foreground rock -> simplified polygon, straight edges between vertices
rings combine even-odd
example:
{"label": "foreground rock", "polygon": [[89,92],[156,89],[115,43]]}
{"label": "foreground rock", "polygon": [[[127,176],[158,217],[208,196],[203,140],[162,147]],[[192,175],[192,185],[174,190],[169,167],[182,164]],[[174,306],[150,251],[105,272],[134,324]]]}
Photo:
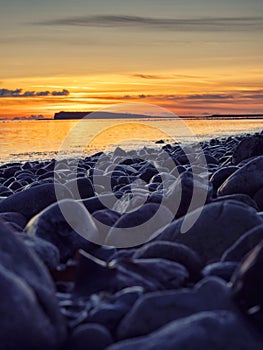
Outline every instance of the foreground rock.
{"label": "foreground rock", "polygon": [[36,216],[27,224],[26,229],[27,234],[39,237],[50,242],[58,248],[61,261],[64,262],[68,259],[73,256],[78,249],[91,249],[95,247],[94,243],[90,243],[87,239],[94,237],[96,239],[98,232],[94,222],[91,216],[83,205],[73,200],[63,200],[48,207]]}
{"label": "foreground rock", "polygon": [[119,326],[117,335],[119,339],[123,339],[141,336],[152,332],[169,322],[191,315],[198,312],[223,309],[234,310],[234,305],[231,300],[229,288],[227,286],[221,279],[209,278],[203,281],[192,290],[186,290],[149,293],[142,297],[137,301],[132,309],[124,318]]}
{"label": "foreground rock", "polygon": [[244,160],[255,156],[259,156],[263,154],[263,135],[252,135],[254,136],[247,137],[243,139],[233,153],[232,160],[233,164],[237,164]]}
{"label": "foreground rock", "polygon": [[53,184],[46,184],[44,185],[40,185],[14,194],[10,196],[6,199],[0,203],[0,213],[7,212],[17,212],[21,214],[28,220],[30,219],[48,206],[57,201],[57,196],[55,191],[59,191],[61,197],[66,198],[72,198],[72,195],[68,189],[62,185],[56,185],[56,190]]}
{"label": "foreground rock", "polygon": [[232,281],[232,287],[233,295],[235,300],[239,306],[243,311],[254,323],[262,332],[263,328],[263,277],[262,273],[263,265],[263,241],[258,245],[256,246],[244,260],[239,268],[233,276]]}
{"label": "foreground rock", "polygon": [[209,312],[204,312],[172,322],[159,330],[147,336],[132,340],[128,340],[117,343],[107,348],[107,350],[157,350],[161,349],[170,350],[175,350],[190,349],[201,350],[205,349],[226,350],[241,349],[258,350],[262,350],[262,338],[250,328],[248,324],[243,322],[236,314],[228,311],[211,311]]}
{"label": "foreground rock", "polygon": [[[159,233],[157,240],[174,241],[178,243],[184,244],[192,249],[205,261],[216,259],[219,259],[224,252],[229,247],[244,234],[251,229],[263,223],[262,218],[258,216],[256,210],[238,201],[226,201],[209,204],[189,214],[183,218],[175,221]],[[196,217],[199,217],[187,232],[181,233],[182,226],[185,219],[191,224]]]}
{"label": "foreground rock", "polygon": [[24,348],[33,349],[38,343],[40,349],[57,349],[61,346],[65,339],[66,335],[65,323],[60,313],[55,295],[55,289],[50,277],[45,267],[37,257],[23,242],[23,241],[12,232],[2,223],[0,223],[0,248],[1,300],[0,304],[1,314],[10,316],[6,318],[2,318],[0,337],[1,349],[13,349]]}
{"label": "foreground rock", "polygon": [[238,170],[231,175],[221,186],[218,190],[218,195],[222,196],[223,195],[227,195],[237,193],[242,193],[247,194],[253,197],[259,189],[260,190],[263,186],[263,178],[262,174],[263,170],[263,156],[260,156],[253,159],[244,165]]}

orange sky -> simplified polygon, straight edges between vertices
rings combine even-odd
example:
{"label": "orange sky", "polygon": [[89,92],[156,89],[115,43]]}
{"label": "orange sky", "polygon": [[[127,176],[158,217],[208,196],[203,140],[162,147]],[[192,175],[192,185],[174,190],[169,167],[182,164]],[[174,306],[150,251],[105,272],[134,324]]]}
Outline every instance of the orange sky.
{"label": "orange sky", "polygon": [[31,0],[22,1],[12,0],[4,5],[1,11],[0,32],[1,55],[0,78],[0,118],[29,117],[33,115],[41,115],[52,118],[57,111],[90,111],[121,102],[143,102],[155,104],[166,108],[179,115],[198,115],[216,113],[263,113],[263,17],[259,16],[263,9],[262,1],[224,0],[219,2],[205,0],[195,1],[152,1],[149,9],[147,0],[120,3],[116,0],[106,0],[91,1],[77,0],[73,5],[71,1],[66,0],[62,2],[58,0],[37,4]]}

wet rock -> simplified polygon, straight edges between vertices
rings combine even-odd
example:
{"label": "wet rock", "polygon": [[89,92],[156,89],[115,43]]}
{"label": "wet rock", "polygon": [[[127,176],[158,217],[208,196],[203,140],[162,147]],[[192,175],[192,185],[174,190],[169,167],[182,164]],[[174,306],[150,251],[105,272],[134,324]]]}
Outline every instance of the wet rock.
{"label": "wet rock", "polygon": [[106,238],[106,244],[120,248],[131,247],[144,243],[149,240],[152,234],[160,228],[171,222],[173,218],[173,215],[167,207],[165,206],[154,203],[146,203],[136,210],[127,213],[123,215],[119,218],[111,229],[110,229]]}
{"label": "wet rock", "polygon": [[[203,261],[207,261],[215,259],[219,259],[226,249],[230,247],[233,243],[250,229],[263,223],[261,218],[254,209],[238,201],[223,201],[225,202],[212,203],[200,208],[184,217],[175,221],[163,230],[156,233],[158,240],[173,241],[189,246],[192,249],[201,257]],[[183,225],[187,225],[188,230],[182,234],[182,229]]]}
{"label": "wet rock", "polygon": [[231,195],[226,195],[218,197],[212,201],[215,202],[230,200],[233,200],[242,202],[250,206],[258,211],[259,211],[259,208],[255,200],[252,199],[249,195],[245,194],[229,194]]}
{"label": "wet rock", "polygon": [[146,291],[153,291],[169,289],[176,289],[185,285],[189,278],[189,274],[185,267],[175,262],[164,259],[126,259],[122,259],[111,262],[111,265],[116,267],[118,270],[117,280],[116,286],[120,289],[127,288],[125,287],[139,286],[143,287]]}
{"label": "wet rock", "polygon": [[10,196],[0,203],[0,213],[7,212],[17,212],[25,216],[28,221],[30,219],[51,204],[57,201],[56,191],[60,193],[60,197],[67,198],[72,198],[71,193],[62,185],[56,185],[56,190],[53,184],[46,184],[44,185],[40,185],[14,194]]}
{"label": "wet rock", "polygon": [[88,241],[88,239],[97,239],[98,235],[97,229],[91,215],[88,212],[83,205],[73,200],[67,199],[68,200],[63,200],[48,207],[30,220],[25,229],[27,234],[39,237],[50,242],[58,248],[61,261],[64,262],[74,255],[77,250],[82,248],[83,249],[92,250],[95,246],[94,244]]}
{"label": "wet rock", "polygon": [[106,236],[111,227],[113,227],[117,221],[120,217],[120,214],[112,210],[108,209],[104,209],[94,212],[92,215],[95,220],[96,225],[101,235],[102,234],[106,239]]}
{"label": "wet rock", "polygon": [[196,175],[194,176],[190,171],[186,171],[179,176],[174,184],[169,187],[167,193],[165,193],[165,199],[164,204],[175,214],[175,218],[179,218],[185,215],[188,211],[193,210],[197,208],[201,205],[210,200],[212,193],[212,187],[209,186],[208,181]]}
{"label": "wet rock", "polygon": [[219,196],[237,193],[244,193],[249,195],[253,197],[259,189],[263,187],[263,179],[262,175],[263,167],[263,156],[260,156],[248,162],[244,165],[238,170],[234,173],[222,184],[218,190],[218,194]]}
{"label": "wet rock", "polygon": [[250,158],[255,156],[259,156],[263,154],[263,135],[252,135],[254,136],[247,137],[242,140],[239,144],[234,151],[232,158],[233,165],[234,164],[238,164],[245,159]]}
{"label": "wet rock", "polygon": [[82,198],[83,199],[87,198],[94,197],[95,194],[94,193],[93,185],[89,178],[83,177],[84,178],[79,178],[71,180],[66,183],[66,186],[70,191],[73,195],[73,198],[78,199]]}
{"label": "wet rock", "polygon": [[1,315],[5,315],[5,317],[1,318],[1,330],[0,335],[1,349],[5,350],[26,349],[58,349],[59,345],[52,325],[45,315],[41,306],[38,301],[34,292],[26,282],[21,278],[7,269],[0,265],[0,296],[1,294],[0,311]]}
{"label": "wet rock", "polygon": [[104,350],[108,346],[113,343],[112,337],[110,333],[104,326],[98,324],[92,323],[88,323],[90,324],[85,324],[81,325],[74,329],[69,339],[68,344],[67,350],[87,350],[87,348],[94,350]]}
{"label": "wet rock", "polygon": [[170,323],[159,330],[147,336],[131,340],[131,339],[114,344],[107,348],[107,350],[160,350],[158,349],[173,350],[191,349],[200,350],[206,349],[225,350],[241,349],[260,350],[262,347],[262,338],[256,333],[248,327],[246,323],[235,314],[228,311],[223,310],[219,311],[202,312]]}
{"label": "wet rock", "polygon": [[263,187],[259,189],[255,194],[253,198],[257,205],[260,211],[263,211]]}
{"label": "wet rock", "polygon": [[240,237],[236,242],[225,251],[221,259],[221,261],[232,261],[239,262],[254,248],[263,240],[263,225],[260,225],[253,228]]}
{"label": "wet rock", "polygon": [[243,261],[239,268],[236,271],[232,278],[232,287],[233,297],[236,302],[244,313],[254,322],[256,326],[260,328],[262,333],[263,327],[263,277],[262,273],[263,265],[263,241],[257,245]]}
{"label": "wet rock", "polygon": [[0,220],[2,220],[6,222],[6,223],[10,223],[10,224],[14,223],[20,227],[20,228],[24,228],[26,226],[27,220],[22,214],[15,212],[8,212],[4,213],[0,213]]}
{"label": "wet rock", "polygon": [[187,289],[176,291],[170,291],[149,293],[139,298],[132,309],[123,319],[118,328],[118,339],[122,339],[141,336],[152,332],[170,322],[181,318],[186,317],[198,312],[221,309],[226,309],[233,310],[235,307],[231,300],[230,292],[228,287],[222,280],[215,278],[207,278],[196,285],[193,290]]}
{"label": "wet rock", "polygon": [[238,266],[238,263],[230,261],[231,262],[219,262],[207,265],[203,270],[202,272],[205,277],[213,276],[221,278],[225,281],[228,282],[230,281],[232,276],[234,272]]}
{"label": "wet rock", "polygon": [[197,254],[187,246],[173,242],[157,241],[155,242],[151,242],[137,249],[133,255],[134,259],[160,258],[170,260],[178,263],[182,265],[189,271],[190,277],[192,280],[196,281],[200,278],[201,274],[202,265],[201,260]]}
{"label": "wet rock", "polygon": [[[55,296],[55,289],[48,272],[45,267],[33,252],[27,247],[19,236],[15,234],[2,223],[0,223],[0,267],[7,270],[12,275],[11,282],[9,276],[7,281],[8,287],[14,291],[9,293],[8,289],[1,291],[2,300],[1,304],[1,308],[5,308],[5,297],[7,305],[12,297],[14,303],[17,295],[17,303],[23,300],[28,304],[30,309],[25,311],[30,317],[34,322],[34,311],[31,315],[28,311],[36,306],[36,314],[39,307],[43,315],[41,319],[45,319],[45,327],[41,321],[39,326],[43,326],[42,331],[50,338],[49,342],[54,345],[49,347],[55,349],[61,345],[64,341],[66,336],[66,332],[64,320],[59,310],[57,300]],[[10,323],[1,324],[1,338],[3,326],[5,326],[7,334],[14,334],[14,331],[19,332],[20,328],[12,328],[12,321],[20,323],[20,327],[22,327],[24,323],[21,318],[17,310],[23,310],[23,304],[17,309],[7,308],[5,313],[1,312],[3,314],[8,314],[13,313],[14,318],[10,317]],[[12,282],[16,277],[30,287],[32,292],[27,293],[21,282]],[[30,333],[30,337],[34,337],[33,327]],[[20,288],[24,289],[19,300]],[[10,341],[15,341],[16,337],[12,336]],[[5,284],[1,282],[1,288],[5,288]],[[33,302],[29,305],[28,297]],[[38,331],[38,325],[33,324],[36,328]],[[16,349],[14,346],[9,349]],[[33,298],[29,295],[33,293]],[[23,345],[19,343],[19,348]],[[24,335],[28,337],[28,333]]]}
{"label": "wet rock", "polygon": [[219,169],[215,172],[213,174],[210,179],[210,181],[212,184],[215,191],[223,184],[225,180],[237,170],[238,170],[238,167],[236,166],[227,166],[229,167],[224,167]]}
{"label": "wet rock", "polygon": [[30,236],[26,234],[22,234],[18,235],[23,239],[24,243],[31,249],[33,249],[33,250],[42,262],[50,269],[55,269],[59,264],[60,259],[60,255],[58,250],[57,247],[46,240],[40,238],[36,236]]}

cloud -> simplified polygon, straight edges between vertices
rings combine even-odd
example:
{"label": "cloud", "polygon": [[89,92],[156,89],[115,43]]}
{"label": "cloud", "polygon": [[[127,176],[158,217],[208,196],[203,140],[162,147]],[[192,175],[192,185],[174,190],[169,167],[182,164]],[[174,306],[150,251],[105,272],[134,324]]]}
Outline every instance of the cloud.
{"label": "cloud", "polygon": [[30,97],[57,96],[67,96],[71,93],[68,90],[64,89],[60,91],[25,91],[24,93],[22,89],[9,90],[11,89],[0,89],[0,98],[20,97]]}
{"label": "cloud", "polygon": [[63,91],[54,91],[52,92],[52,96],[67,96],[69,95],[69,91],[65,89],[61,90]]}
{"label": "cloud", "polygon": [[8,90],[10,89],[0,89],[0,97],[16,97],[21,95],[22,91],[22,89]]}
{"label": "cloud", "polygon": [[204,32],[217,31],[234,31],[263,30],[263,16],[253,17],[210,17],[188,18],[183,19],[179,18],[162,18],[137,16],[115,15],[94,15],[92,16],[75,16],[64,18],[53,19],[40,22],[34,22],[33,24],[39,25],[62,26],[96,27],[113,28],[124,28],[165,30],[168,31],[200,31]]}
{"label": "cloud", "polygon": [[14,120],[42,120],[46,118],[44,116],[40,114],[41,115],[37,115],[23,116],[17,116],[12,119]]}
{"label": "cloud", "polygon": [[195,75],[177,74],[153,74],[137,73],[133,73],[135,74],[131,74],[128,76],[132,77],[144,79],[150,79],[154,80],[163,79],[171,79],[175,78],[184,79],[196,79],[205,78],[200,76]]}

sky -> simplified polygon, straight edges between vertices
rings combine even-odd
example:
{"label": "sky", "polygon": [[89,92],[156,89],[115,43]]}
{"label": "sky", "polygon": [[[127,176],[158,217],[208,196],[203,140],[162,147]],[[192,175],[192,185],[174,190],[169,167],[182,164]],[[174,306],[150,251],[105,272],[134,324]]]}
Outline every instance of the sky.
{"label": "sky", "polygon": [[154,104],[164,107],[178,115],[190,115],[250,113],[263,113],[263,0],[257,0],[151,0],[8,0],[0,0],[0,43],[1,47],[0,62],[0,118],[28,117],[34,115],[53,117],[54,113],[60,111],[90,111],[100,109],[116,103],[129,102],[141,102]]}

